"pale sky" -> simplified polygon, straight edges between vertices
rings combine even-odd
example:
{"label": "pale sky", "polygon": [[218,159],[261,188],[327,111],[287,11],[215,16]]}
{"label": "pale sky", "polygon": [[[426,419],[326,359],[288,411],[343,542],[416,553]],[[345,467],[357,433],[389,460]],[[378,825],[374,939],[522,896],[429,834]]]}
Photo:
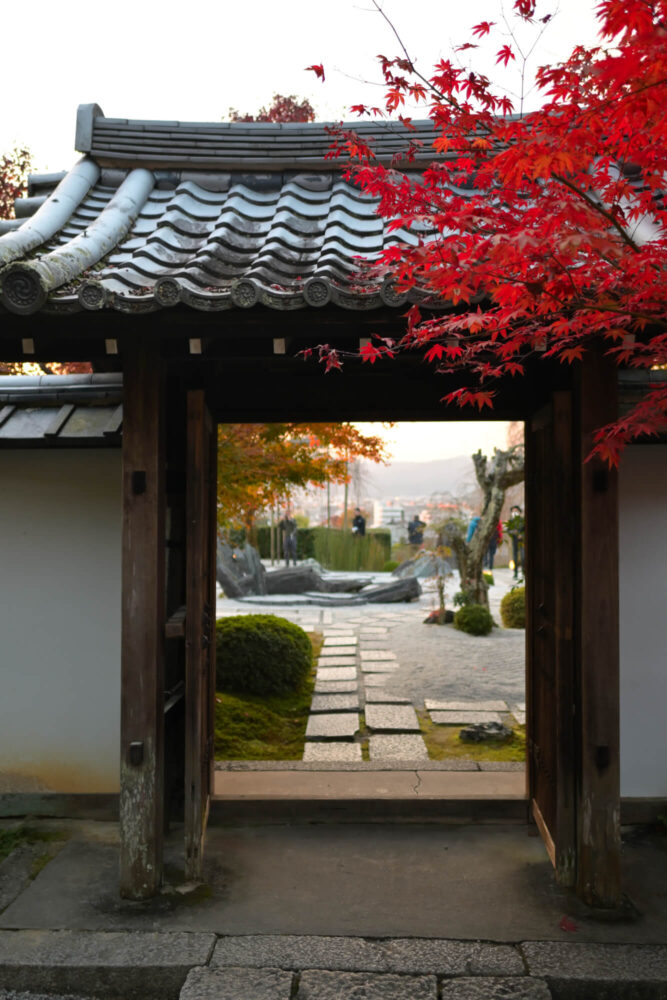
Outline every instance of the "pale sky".
{"label": "pale sky", "polygon": [[390,427],[377,423],[354,423],[363,433],[381,436],[386,442],[393,461],[408,461],[421,462],[472,454],[479,449],[490,456],[493,452],[494,447],[503,448],[507,446],[507,422],[496,421],[444,422],[402,422]]}
{"label": "pale sky", "polygon": [[[275,92],[309,98],[321,120],[348,118],[347,108],[354,103],[380,104],[382,97],[376,55],[398,55],[398,44],[390,28],[367,0],[204,0],[116,0],[112,5],[80,0],[34,0],[5,32],[2,56],[3,77],[0,152],[17,140],[33,149],[37,169],[68,169],[76,158],[73,147],[76,108],[79,103],[98,103],[108,117],[217,121],[232,107],[253,112],[270,101]],[[482,20],[503,21],[501,0],[474,0],[466,4],[429,0],[383,0],[384,9],[398,30],[417,66],[428,76],[435,61],[450,54],[452,45],[470,41],[472,26]],[[564,58],[576,42],[594,43],[596,32],[592,0],[541,0],[537,14],[557,13],[539,43],[529,66]],[[481,67],[496,81],[499,77],[494,55],[506,40],[498,36],[473,53],[488,51],[489,57]],[[327,80],[322,84],[304,68],[312,63],[324,63]],[[518,89],[519,71],[512,67],[505,78],[509,91]],[[512,0],[505,0],[504,9],[511,10]]]}

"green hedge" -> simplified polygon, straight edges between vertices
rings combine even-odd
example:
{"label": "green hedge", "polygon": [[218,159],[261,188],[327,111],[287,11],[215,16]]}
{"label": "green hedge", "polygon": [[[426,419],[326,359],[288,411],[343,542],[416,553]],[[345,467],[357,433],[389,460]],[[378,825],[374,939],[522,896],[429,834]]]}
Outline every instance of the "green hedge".
{"label": "green hedge", "polygon": [[458,610],[454,616],[454,626],[460,630],[473,635],[486,635],[490,633],[493,627],[493,619],[490,612],[486,607],[476,604],[466,604]]}
{"label": "green hedge", "polygon": [[500,611],[502,623],[505,628],[525,628],[525,587],[516,587],[502,597],[500,607]]}
{"label": "green hedge", "polygon": [[312,668],[312,646],[308,635],[298,626],[278,616],[267,614],[252,614],[226,617],[216,621],[216,690],[244,694],[265,695],[280,694],[296,690]]}

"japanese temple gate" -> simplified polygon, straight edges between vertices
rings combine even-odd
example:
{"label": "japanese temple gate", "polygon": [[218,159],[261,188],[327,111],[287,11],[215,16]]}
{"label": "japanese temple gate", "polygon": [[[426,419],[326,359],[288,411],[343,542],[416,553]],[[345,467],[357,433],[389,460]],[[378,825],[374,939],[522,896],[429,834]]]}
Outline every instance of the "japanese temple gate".
{"label": "japanese temple gate", "polygon": [[[462,417],[439,403],[450,384],[412,356],[368,366],[352,361],[343,375],[329,375],[297,354],[321,341],[353,352],[372,334],[401,335],[403,298],[389,285],[349,285],[355,253],[375,254],[388,240],[371,200],[344,183],[324,157],[329,139],[321,125],[176,124],[105,119],[97,105],[79,109],[76,147],[86,155],[67,176],[34,178],[28,213],[0,239],[3,316],[0,355],[4,360],[91,360],[98,372],[123,370],[123,549],[121,761],[121,893],[132,898],[151,896],[161,886],[163,826],[174,784],[184,787],[186,874],[199,876],[213,771],[216,422],[327,420],[454,420]],[[620,899],[619,695],[617,477],[599,463],[584,463],[595,428],[615,417],[617,372],[594,352],[571,370],[536,359],[524,379],[501,385],[494,417],[526,421],[528,793],[534,816],[560,880],[593,904],[614,906]],[[394,153],[397,136],[378,125],[365,126],[383,156]],[[184,730],[169,709],[180,699],[185,703]]]}

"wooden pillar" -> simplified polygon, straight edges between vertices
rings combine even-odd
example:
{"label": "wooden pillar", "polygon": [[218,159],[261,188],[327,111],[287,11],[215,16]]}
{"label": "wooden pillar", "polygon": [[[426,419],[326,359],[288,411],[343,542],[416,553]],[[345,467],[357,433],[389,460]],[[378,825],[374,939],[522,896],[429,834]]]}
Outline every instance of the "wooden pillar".
{"label": "wooden pillar", "polygon": [[620,814],[618,534],[618,504],[617,473],[598,460],[585,461],[593,445],[593,431],[615,418],[617,368],[599,351],[590,351],[580,367],[578,383],[578,421],[577,436],[579,476],[578,572],[577,589],[579,700],[580,765],[577,810],[578,865],[577,891],[587,904],[600,907],[614,907],[620,904]]}
{"label": "wooden pillar", "polygon": [[156,894],[162,881],[164,745],[165,513],[164,464],[164,375],[159,353],[138,338],[123,346],[124,379],[123,446],[123,502],[121,699],[120,894],[127,899],[143,899]]}

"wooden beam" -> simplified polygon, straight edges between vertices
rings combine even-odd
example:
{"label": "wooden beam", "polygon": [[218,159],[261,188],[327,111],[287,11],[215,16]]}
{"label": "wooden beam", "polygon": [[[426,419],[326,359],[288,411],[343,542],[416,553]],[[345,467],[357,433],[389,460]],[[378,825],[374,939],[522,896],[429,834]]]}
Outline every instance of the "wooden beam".
{"label": "wooden beam", "polygon": [[579,695],[581,757],[577,811],[578,841],[577,891],[587,904],[600,907],[617,907],[620,902],[620,765],[619,742],[619,612],[618,589],[618,502],[617,473],[599,460],[585,461],[593,447],[593,431],[616,417],[616,367],[599,351],[589,351],[579,369],[578,398],[577,458],[579,465],[579,523],[578,528],[579,570],[577,583]]}
{"label": "wooden beam", "polygon": [[121,697],[120,894],[129,899],[149,898],[159,890],[162,879],[163,821],[165,562],[164,418],[164,384],[162,364],[157,351],[138,338],[124,349],[123,459],[123,511]]}

